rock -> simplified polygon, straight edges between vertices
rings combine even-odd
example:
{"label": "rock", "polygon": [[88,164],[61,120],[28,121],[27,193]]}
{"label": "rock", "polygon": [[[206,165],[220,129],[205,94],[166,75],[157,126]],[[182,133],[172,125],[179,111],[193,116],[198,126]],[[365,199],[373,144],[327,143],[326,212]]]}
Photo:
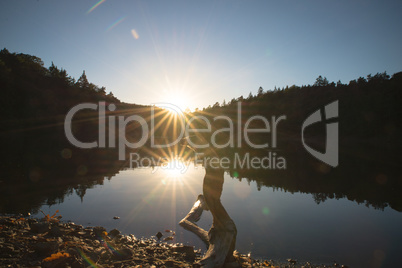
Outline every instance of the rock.
{"label": "rock", "polygon": [[71,241],[78,243],[81,242],[81,239],[75,236],[72,236],[71,239]]}
{"label": "rock", "polygon": [[69,228],[71,228],[78,231],[79,230],[83,229],[83,226],[82,225],[78,225],[72,222],[67,224]]}
{"label": "rock", "polygon": [[30,261],[29,263],[30,267],[34,268],[41,267],[41,265],[40,267],[41,262],[37,260],[35,261]]}
{"label": "rock", "polygon": [[61,230],[59,226],[53,226],[50,230],[50,234],[55,237],[59,237],[63,235],[64,234]]}
{"label": "rock", "polygon": [[196,256],[194,251],[194,247],[190,246],[176,246],[171,248],[171,251],[175,253],[183,253],[184,255],[184,259],[187,261],[192,262],[195,260]]}
{"label": "rock", "polygon": [[109,232],[109,237],[112,238],[112,239],[120,234],[120,231],[116,229],[114,229]]}
{"label": "rock", "polygon": [[28,220],[29,225],[30,224],[37,223],[38,221],[36,219],[30,218]]}
{"label": "rock", "polygon": [[98,261],[100,257],[96,252],[86,251],[85,253],[87,257],[88,258],[93,262],[95,263],[98,262]]}
{"label": "rock", "polygon": [[106,229],[103,227],[102,227],[96,226],[98,227],[94,227],[93,230],[94,234],[98,237],[103,236],[104,234],[105,231],[106,233]]}
{"label": "rock", "polygon": [[[193,247],[179,244],[158,243],[154,238],[143,238],[138,240],[134,235],[122,236],[117,229],[111,230],[109,235],[105,234],[106,230],[102,227],[88,227],[84,229],[78,225],[67,223],[58,223],[36,222],[33,218],[30,222],[31,230],[27,232],[27,227],[17,224],[7,224],[12,223],[9,216],[0,216],[0,267],[43,267],[47,268],[66,267],[76,268],[87,267],[89,259],[101,267],[200,267],[201,250],[195,252]],[[248,256],[235,251],[233,254],[236,261],[225,263],[225,267],[262,267],[273,266],[273,261],[257,261]],[[287,263],[279,263],[281,267],[302,267],[298,263],[294,264],[288,263],[294,260],[290,259]],[[67,254],[65,257],[45,259],[54,253],[58,255]],[[326,267],[321,265],[317,266],[306,263],[305,267],[312,267],[321,268]],[[171,230],[166,236],[175,234]],[[25,222],[18,219],[19,222]]]}
{"label": "rock", "polygon": [[76,232],[75,235],[78,236],[85,236],[87,233],[83,231],[78,231],[80,232]]}
{"label": "rock", "polygon": [[66,267],[68,267],[67,262],[68,264],[68,258],[60,258],[51,261],[43,262],[41,267],[46,268]]}
{"label": "rock", "polygon": [[132,240],[131,236],[122,236],[121,240],[120,238],[120,243],[131,244],[133,243],[133,238]]}
{"label": "rock", "polygon": [[159,231],[156,235],[157,239],[160,240],[160,238],[164,235],[160,232]]}
{"label": "rock", "polygon": [[168,261],[165,261],[165,265],[169,267],[169,266],[173,266],[174,265],[174,261],[170,260],[166,260]]}
{"label": "rock", "polygon": [[119,250],[115,252],[114,251],[114,256],[116,259],[123,260],[130,259],[132,257],[133,253],[129,248],[124,248],[120,250]]}
{"label": "rock", "polygon": [[170,241],[174,239],[173,236],[169,236],[165,238],[164,241]]}
{"label": "rock", "polygon": [[94,250],[94,248],[90,246],[86,246],[85,245],[84,250],[88,252],[93,252]]}
{"label": "rock", "polygon": [[58,250],[58,243],[55,241],[50,241],[48,242],[41,242],[34,244],[33,248],[38,255],[43,256],[48,256],[54,253]]}
{"label": "rock", "polygon": [[8,245],[4,247],[3,246],[1,250],[3,253],[10,254],[14,253],[15,250],[13,246]]}
{"label": "rock", "polygon": [[70,249],[66,250],[66,254],[67,252],[70,256],[74,257],[78,257],[80,255],[76,248],[68,248]]}
{"label": "rock", "polygon": [[142,240],[138,243],[139,248],[140,247],[146,247],[147,246],[145,242]]}
{"label": "rock", "polygon": [[48,223],[32,223],[30,227],[32,232],[37,233],[44,233],[49,231],[50,229],[50,227]]}
{"label": "rock", "polygon": [[111,258],[111,252],[109,251],[104,251],[100,254],[100,258],[103,260],[107,260]]}

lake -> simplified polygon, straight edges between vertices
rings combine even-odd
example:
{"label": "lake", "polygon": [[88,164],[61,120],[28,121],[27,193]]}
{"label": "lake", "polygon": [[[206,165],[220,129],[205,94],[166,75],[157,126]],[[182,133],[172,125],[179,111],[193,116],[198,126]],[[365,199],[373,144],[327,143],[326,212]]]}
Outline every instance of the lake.
{"label": "lake", "polygon": [[[319,198],[319,193],[312,194],[302,190],[298,191],[290,190],[286,187],[264,186],[257,180],[234,178],[227,172],[224,176],[223,192],[221,198],[222,203],[237,226],[237,236],[236,249],[242,253],[250,253],[255,258],[264,258],[278,260],[285,260],[289,258],[316,263],[333,263],[333,261],[353,267],[402,267],[402,213],[387,206],[376,210],[373,205],[351,201],[346,198]],[[205,172],[203,167],[190,164],[184,174],[179,170],[159,167],[149,168],[124,169],[111,176],[100,178],[95,183],[80,188],[80,183],[52,199],[48,197],[42,200],[40,207],[45,213],[53,214],[58,209],[63,219],[87,226],[104,226],[108,231],[115,228],[126,234],[134,234],[137,238],[153,236],[160,231],[166,237],[170,235],[164,230],[173,230],[176,234],[171,242],[193,245],[205,251],[205,247],[198,237],[180,227],[178,223],[189,211],[202,190],[203,179]],[[208,231],[212,222],[212,217],[209,211],[205,211],[197,224]],[[38,212],[33,216],[42,217],[42,213]],[[114,215],[121,218],[117,220],[113,219]]]}

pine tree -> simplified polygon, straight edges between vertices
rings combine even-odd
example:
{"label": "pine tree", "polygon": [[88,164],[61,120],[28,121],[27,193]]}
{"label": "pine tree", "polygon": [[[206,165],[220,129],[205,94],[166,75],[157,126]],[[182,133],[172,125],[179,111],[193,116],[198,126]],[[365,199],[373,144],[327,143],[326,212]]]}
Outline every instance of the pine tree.
{"label": "pine tree", "polygon": [[81,88],[84,89],[89,89],[89,83],[85,73],[85,69],[82,74],[79,79],[78,79],[76,84]]}
{"label": "pine tree", "polygon": [[264,94],[264,91],[262,87],[260,86],[258,90],[258,91],[257,95],[260,96]]}
{"label": "pine tree", "polygon": [[319,87],[323,86],[327,86],[329,83],[327,78],[326,77],[322,77],[320,74],[319,77],[318,77],[313,85],[314,86],[319,86]]}

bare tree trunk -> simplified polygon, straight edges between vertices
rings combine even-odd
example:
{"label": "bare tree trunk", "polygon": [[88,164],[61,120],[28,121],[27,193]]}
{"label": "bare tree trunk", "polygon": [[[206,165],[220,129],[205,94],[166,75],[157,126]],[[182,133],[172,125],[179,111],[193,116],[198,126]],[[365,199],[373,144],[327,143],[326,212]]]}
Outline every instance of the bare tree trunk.
{"label": "bare tree trunk", "polygon": [[[203,184],[203,196],[199,195],[198,199],[189,213],[179,224],[188,230],[193,232],[203,240],[208,245],[208,249],[204,257],[199,264],[203,267],[240,267],[235,261],[233,254],[235,247],[237,231],[235,224],[224,208],[220,200],[223,188],[224,176],[224,171],[219,169],[207,168]],[[213,217],[213,223],[206,238],[206,231],[196,225],[195,222],[198,221],[201,216],[203,209],[210,210]],[[206,204],[203,203],[204,200]]]}
{"label": "bare tree trunk", "polygon": [[209,243],[208,232],[201,228],[195,223],[199,221],[199,220],[202,214],[203,210],[208,210],[205,201],[204,196],[200,194],[197,199],[189,213],[179,222],[180,227],[181,226],[187,230],[194,233],[195,234],[205,243],[207,249],[209,247]]}

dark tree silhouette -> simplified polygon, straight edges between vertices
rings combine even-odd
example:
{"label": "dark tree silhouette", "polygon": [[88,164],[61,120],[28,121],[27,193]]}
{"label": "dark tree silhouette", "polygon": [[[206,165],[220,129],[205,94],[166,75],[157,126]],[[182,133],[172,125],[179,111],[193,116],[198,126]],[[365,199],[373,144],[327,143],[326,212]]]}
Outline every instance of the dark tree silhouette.
{"label": "dark tree silhouette", "polygon": [[318,77],[313,85],[314,86],[318,86],[320,87],[327,86],[329,83],[326,77],[322,77],[320,74],[319,77]]}
{"label": "dark tree silhouette", "polygon": [[78,80],[77,81],[77,86],[83,89],[89,89],[90,85],[90,83],[88,81],[87,77],[85,73],[85,69],[82,74]]}
{"label": "dark tree silhouette", "polygon": [[257,96],[259,96],[263,95],[264,91],[262,87],[259,87],[257,94]]}

